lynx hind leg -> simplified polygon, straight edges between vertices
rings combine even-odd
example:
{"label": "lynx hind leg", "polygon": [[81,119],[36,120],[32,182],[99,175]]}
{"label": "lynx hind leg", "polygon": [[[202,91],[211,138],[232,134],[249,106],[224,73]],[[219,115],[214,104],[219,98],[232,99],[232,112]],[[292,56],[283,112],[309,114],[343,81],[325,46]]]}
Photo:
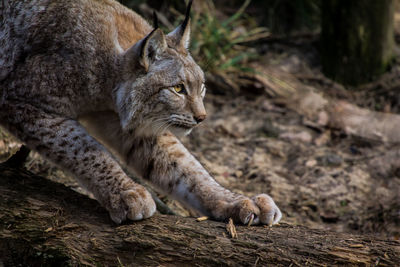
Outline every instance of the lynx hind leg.
{"label": "lynx hind leg", "polygon": [[0,114],[1,121],[6,122],[7,128],[29,146],[61,167],[73,174],[82,185],[92,192],[101,205],[107,209],[113,221],[119,223],[127,219],[140,220],[152,216],[157,208],[149,192],[142,186],[133,182],[123,171],[117,162],[106,149],[91,136],[86,131],[77,121],[60,117],[43,112],[36,108],[26,104],[22,105],[14,105],[6,105],[7,114]]}

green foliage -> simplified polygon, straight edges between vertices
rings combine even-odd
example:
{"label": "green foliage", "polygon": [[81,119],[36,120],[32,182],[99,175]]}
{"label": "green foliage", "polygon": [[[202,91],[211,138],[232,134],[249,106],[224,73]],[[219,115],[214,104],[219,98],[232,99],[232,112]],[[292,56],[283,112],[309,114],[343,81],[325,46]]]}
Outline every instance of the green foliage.
{"label": "green foliage", "polygon": [[246,69],[241,63],[255,55],[249,47],[242,44],[268,36],[268,33],[265,28],[254,27],[254,21],[250,20],[243,12],[250,2],[250,0],[246,0],[239,10],[229,18],[221,21],[217,19],[213,2],[209,0],[204,2],[201,11],[193,16],[192,22],[192,30],[191,51],[193,55],[199,59],[203,67],[211,71],[216,71],[221,70],[225,71],[237,69],[242,70]]}
{"label": "green foliage", "polygon": [[240,73],[253,71],[248,64],[249,60],[255,58],[257,54],[248,44],[251,42],[267,37],[269,34],[266,28],[258,27],[253,19],[244,13],[245,9],[249,4],[251,0],[246,0],[238,10],[231,16],[225,19],[219,20],[215,11],[215,6],[211,0],[201,1],[200,8],[192,15],[192,27],[191,52],[203,69],[208,72],[218,75],[224,79],[226,83],[237,86],[237,78]]}

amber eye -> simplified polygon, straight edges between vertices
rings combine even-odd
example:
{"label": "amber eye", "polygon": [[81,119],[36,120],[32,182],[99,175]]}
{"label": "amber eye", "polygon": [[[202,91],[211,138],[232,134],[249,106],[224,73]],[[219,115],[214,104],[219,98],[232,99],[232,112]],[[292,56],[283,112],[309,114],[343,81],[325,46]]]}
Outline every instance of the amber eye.
{"label": "amber eye", "polygon": [[182,94],[186,94],[186,92],[185,88],[183,84],[178,84],[180,85],[175,85],[173,88],[176,93]]}

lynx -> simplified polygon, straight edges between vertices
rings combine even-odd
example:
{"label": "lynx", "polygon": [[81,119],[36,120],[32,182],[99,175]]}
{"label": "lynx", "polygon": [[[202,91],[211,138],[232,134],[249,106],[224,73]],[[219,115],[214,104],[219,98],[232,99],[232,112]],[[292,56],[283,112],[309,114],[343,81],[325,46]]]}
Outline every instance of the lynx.
{"label": "lynx", "polygon": [[217,220],[233,219],[236,223],[275,224],[281,219],[281,213],[270,196],[261,194],[251,198],[232,192],[220,186],[191,154],[186,150],[177,137],[187,134],[207,116],[202,100],[206,92],[204,74],[188,52],[190,34],[189,3],[184,22],[168,35],[157,27],[153,28],[137,14],[112,0],[33,0],[29,1],[3,0],[1,9],[0,42],[0,124],[28,146],[73,175],[108,211],[112,220],[118,224],[126,220],[140,220],[152,216],[157,209],[149,192],[142,186],[132,181],[121,168],[119,161],[136,175],[148,181],[161,191],[170,195],[185,205]]}

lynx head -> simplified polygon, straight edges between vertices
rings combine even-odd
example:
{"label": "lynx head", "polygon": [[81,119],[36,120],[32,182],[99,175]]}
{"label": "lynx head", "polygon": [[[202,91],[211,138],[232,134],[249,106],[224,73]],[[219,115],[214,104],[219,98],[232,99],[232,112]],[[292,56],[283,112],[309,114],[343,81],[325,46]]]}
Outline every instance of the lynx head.
{"label": "lynx head", "polygon": [[169,130],[177,135],[188,134],[198,124],[205,119],[206,115],[203,100],[205,93],[204,74],[188,52],[190,33],[190,27],[189,12],[191,3],[189,3],[184,22],[173,31],[166,35],[157,27],[149,34],[124,53],[123,58],[122,70],[123,74],[121,83],[116,92],[116,101],[122,127],[125,131],[134,131],[138,134],[151,135],[157,135]]}

